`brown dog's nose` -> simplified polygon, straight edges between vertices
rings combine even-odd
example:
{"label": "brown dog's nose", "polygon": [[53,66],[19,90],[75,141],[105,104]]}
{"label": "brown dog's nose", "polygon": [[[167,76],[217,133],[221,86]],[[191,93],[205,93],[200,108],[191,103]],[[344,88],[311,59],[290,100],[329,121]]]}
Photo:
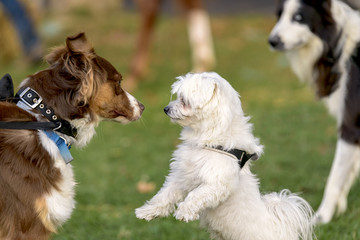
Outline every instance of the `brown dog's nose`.
{"label": "brown dog's nose", "polygon": [[142,103],[138,102],[139,107],[140,109],[140,111],[142,114],[145,109],[145,107]]}

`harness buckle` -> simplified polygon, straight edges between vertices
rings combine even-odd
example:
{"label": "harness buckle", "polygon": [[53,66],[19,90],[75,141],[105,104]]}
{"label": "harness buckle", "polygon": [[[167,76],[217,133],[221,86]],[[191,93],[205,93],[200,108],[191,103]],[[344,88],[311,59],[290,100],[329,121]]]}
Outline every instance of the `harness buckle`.
{"label": "harness buckle", "polygon": [[[43,100],[41,96],[34,90],[29,87],[26,87],[24,91],[19,94],[20,99],[29,107],[33,109],[35,109],[42,101]],[[38,96],[33,96],[33,94],[35,94]]]}

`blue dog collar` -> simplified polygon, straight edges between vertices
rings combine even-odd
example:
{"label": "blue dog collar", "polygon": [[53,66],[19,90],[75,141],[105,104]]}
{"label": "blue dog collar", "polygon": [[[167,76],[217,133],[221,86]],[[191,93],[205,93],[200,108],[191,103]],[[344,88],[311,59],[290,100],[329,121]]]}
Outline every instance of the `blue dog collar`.
{"label": "blue dog collar", "polygon": [[59,150],[61,155],[63,158],[66,164],[70,163],[73,159],[73,158],[70,152],[71,145],[67,145],[65,140],[53,131],[42,131],[55,143]]}

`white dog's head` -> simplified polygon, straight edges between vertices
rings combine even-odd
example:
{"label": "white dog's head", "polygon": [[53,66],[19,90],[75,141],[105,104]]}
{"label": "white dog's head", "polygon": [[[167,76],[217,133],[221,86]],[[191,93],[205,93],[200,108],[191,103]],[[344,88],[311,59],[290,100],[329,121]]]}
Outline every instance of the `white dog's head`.
{"label": "white dog's head", "polygon": [[208,122],[209,120],[226,129],[231,122],[234,114],[243,114],[238,93],[232,88],[228,82],[216,73],[208,73],[206,72],[197,74],[189,73],[184,76],[177,77],[177,81],[172,86],[172,94],[176,94],[178,98],[174,101],[171,101],[164,109],[165,113],[175,122],[183,126],[187,126],[195,128],[204,121]]}
{"label": "white dog's head", "polygon": [[165,113],[175,122],[186,128],[182,133],[182,138],[188,141],[194,141],[201,145],[221,145],[230,148],[241,145],[247,150],[255,152],[260,156],[262,151],[262,147],[257,139],[252,135],[252,125],[248,123],[249,117],[244,116],[240,100],[239,95],[228,82],[216,73],[189,73],[184,76],[177,77],[177,81],[172,86],[172,94],[177,94],[177,99],[171,102],[164,109]]}

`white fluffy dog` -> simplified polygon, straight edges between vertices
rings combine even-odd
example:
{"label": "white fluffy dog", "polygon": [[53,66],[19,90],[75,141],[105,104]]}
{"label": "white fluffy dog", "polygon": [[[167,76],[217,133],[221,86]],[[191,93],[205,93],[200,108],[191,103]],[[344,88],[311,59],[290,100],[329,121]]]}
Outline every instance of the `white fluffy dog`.
{"label": "white fluffy dog", "polygon": [[238,93],[231,86],[227,81],[215,73],[203,73],[199,74],[188,74],[182,77],[178,77],[176,82],[172,85],[172,94],[177,94],[177,99],[169,104],[164,110],[171,120],[184,127],[181,136],[182,143],[173,154],[173,159],[170,165],[170,173],[160,191],[142,207],[136,209],[136,216],[141,219],[151,220],[157,217],[165,217],[173,212],[176,219],[188,222],[199,219],[202,225],[210,230],[211,237],[220,240],[285,240],[312,239],[311,208],[307,202],[301,198],[284,190],[279,194],[275,193],[261,195],[259,191],[258,180],[250,171],[250,166],[245,162],[250,159],[255,160],[263,153],[263,147],[252,133],[252,125],[248,122],[249,118],[244,115]]}

